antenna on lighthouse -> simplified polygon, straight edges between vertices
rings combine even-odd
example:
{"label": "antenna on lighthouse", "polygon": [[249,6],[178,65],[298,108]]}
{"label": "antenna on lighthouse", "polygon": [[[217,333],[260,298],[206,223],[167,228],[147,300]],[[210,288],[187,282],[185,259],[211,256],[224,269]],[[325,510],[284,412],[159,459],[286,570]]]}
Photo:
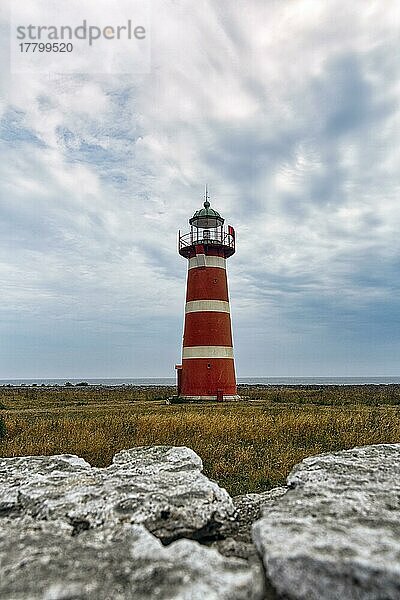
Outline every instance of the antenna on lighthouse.
{"label": "antenna on lighthouse", "polygon": [[208,186],[206,183],[205,188],[205,200],[204,205],[207,209],[210,206],[208,190]]}

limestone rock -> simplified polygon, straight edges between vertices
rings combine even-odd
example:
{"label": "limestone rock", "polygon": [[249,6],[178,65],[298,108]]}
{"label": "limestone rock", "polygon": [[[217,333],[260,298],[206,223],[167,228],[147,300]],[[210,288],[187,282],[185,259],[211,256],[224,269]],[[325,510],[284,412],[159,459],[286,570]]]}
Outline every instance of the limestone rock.
{"label": "limestone rock", "polygon": [[400,596],[400,444],[381,444],[308,458],[295,468],[288,478],[289,492],[264,506],[264,517],[253,527],[253,537],[262,556],[267,576],[280,596],[288,599],[323,600],[398,600]]}
{"label": "limestone rock", "polygon": [[234,497],[233,502],[236,509],[236,517],[237,527],[231,534],[220,540],[215,541],[212,545],[218,549],[220,553],[226,556],[234,556],[239,558],[243,558],[252,562],[259,562],[258,554],[251,535],[252,527],[253,523],[261,517],[263,508],[270,502],[286,493],[289,488],[278,487],[271,490],[260,493],[250,493]]}
{"label": "limestone rock", "polygon": [[0,537],[0,597],[4,600],[114,600],[260,600],[264,597],[262,573],[254,568],[250,569],[245,561],[224,558],[215,550],[207,548],[192,540],[179,540],[166,547],[141,525],[119,524],[109,524],[74,535],[74,529],[64,521],[45,521],[26,516],[22,518],[1,518]]}
{"label": "limestone rock", "polygon": [[82,459],[69,455],[41,457],[0,458],[0,515],[16,516],[26,514],[36,519],[49,520],[62,520],[72,525],[75,533],[111,522],[142,524],[165,543],[184,537],[201,540],[218,536],[230,531],[235,523],[235,510],[232,500],[226,491],[203,475],[201,459],[189,448],[160,446],[135,448],[118,453],[114,458],[113,464],[107,468],[94,468]]}

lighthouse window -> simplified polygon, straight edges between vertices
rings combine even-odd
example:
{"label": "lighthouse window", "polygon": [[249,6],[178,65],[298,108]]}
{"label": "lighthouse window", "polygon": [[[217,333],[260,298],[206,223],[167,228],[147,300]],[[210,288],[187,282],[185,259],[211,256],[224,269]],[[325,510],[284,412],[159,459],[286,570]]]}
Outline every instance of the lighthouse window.
{"label": "lighthouse window", "polygon": [[208,370],[209,369],[211,369],[211,365],[209,362],[207,365]]}

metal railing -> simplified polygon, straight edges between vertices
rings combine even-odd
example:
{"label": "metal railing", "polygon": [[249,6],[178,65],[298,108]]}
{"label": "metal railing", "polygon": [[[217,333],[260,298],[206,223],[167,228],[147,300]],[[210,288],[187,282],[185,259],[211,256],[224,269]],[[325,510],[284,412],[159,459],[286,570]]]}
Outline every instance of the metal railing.
{"label": "metal railing", "polygon": [[228,247],[234,250],[235,248],[235,237],[225,228],[204,229],[196,228],[192,228],[191,232],[181,235],[179,230],[179,251],[183,248],[199,244],[206,245],[220,245]]}

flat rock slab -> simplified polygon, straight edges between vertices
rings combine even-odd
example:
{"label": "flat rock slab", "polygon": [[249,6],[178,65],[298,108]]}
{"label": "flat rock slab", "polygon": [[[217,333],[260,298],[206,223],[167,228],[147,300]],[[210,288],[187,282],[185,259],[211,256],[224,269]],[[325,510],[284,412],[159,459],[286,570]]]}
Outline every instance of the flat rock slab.
{"label": "flat rock slab", "polygon": [[271,490],[260,493],[250,493],[234,497],[233,500],[236,510],[237,527],[232,534],[223,539],[214,541],[212,546],[218,549],[220,553],[226,556],[234,556],[238,558],[243,558],[252,562],[257,562],[260,560],[256,548],[252,539],[252,524],[262,516],[262,510],[267,504],[286,493],[288,488],[278,487]]}
{"label": "flat rock slab", "polygon": [[207,548],[192,540],[179,540],[165,547],[141,525],[117,524],[104,526],[74,535],[73,528],[62,521],[39,521],[29,517],[13,519],[8,517],[1,520],[0,537],[0,597],[4,600],[228,600],[261,600],[264,596],[263,576],[260,568],[249,568],[245,561],[223,557],[215,550]]}
{"label": "flat rock slab", "polygon": [[118,453],[114,458],[112,465],[106,468],[94,468],[82,459],[71,455],[7,458],[0,459],[0,516],[16,517],[27,515],[39,520],[57,520],[72,525],[76,534],[84,530],[102,526],[107,523],[130,523],[141,524],[165,543],[184,537],[201,540],[221,536],[235,527],[235,507],[228,493],[201,473],[202,461],[191,449],[183,447],[169,447],[159,446],[135,448]]}
{"label": "flat rock slab", "polygon": [[288,478],[289,492],[264,505],[263,518],[253,526],[253,538],[262,557],[267,575],[279,596],[293,600],[400,600],[400,444],[381,444],[308,458],[294,468]]}

